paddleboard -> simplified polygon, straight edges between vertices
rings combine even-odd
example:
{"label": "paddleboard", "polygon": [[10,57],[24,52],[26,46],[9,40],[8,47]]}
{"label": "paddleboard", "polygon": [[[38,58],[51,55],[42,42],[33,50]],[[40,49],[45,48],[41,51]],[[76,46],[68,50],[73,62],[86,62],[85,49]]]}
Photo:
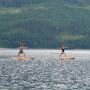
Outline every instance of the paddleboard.
{"label": "paddleboard", "polygon": [[20,60],[31,60],[35,58],[25,57],[18,57],[15,59]]}
{"label": "paddleboard", "polygon": [[72,60],[76,58],[74,58],[60,58],[60,60]]}

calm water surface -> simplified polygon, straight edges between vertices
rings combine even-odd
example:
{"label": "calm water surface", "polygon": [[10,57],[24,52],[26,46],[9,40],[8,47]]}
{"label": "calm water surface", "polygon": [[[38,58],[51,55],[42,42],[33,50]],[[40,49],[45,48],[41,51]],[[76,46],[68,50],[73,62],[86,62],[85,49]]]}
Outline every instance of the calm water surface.
{"label": "calm water surface", "polygon": [[17,50],[0,50],[0,90],[90,90],[90,51],[88,50],[67,50],[66,53],[70,55],[71,55],[77,59],[73,60],[60,60],[58,56],[60,51],[58,50],[26,50],[27,56],[29,56],[34,58],[36,59],[31,60],[27,60],[25,61],[21,60],[16,60],[16,56],[18,52]]}

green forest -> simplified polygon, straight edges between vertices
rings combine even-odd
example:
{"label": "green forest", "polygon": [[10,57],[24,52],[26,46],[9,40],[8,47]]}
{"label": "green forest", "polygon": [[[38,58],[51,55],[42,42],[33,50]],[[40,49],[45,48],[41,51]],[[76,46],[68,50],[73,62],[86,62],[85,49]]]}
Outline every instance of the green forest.
{"label": "green forest", "polygon": [[88,0],[0,0],[0,48],[14,48],[18,47],[18,45],[22,37],[22,39],[25,45],[25,47],[34,48],[61,48],[59,47],[63,44],[66,46],[64,47],[73,48],[90,48],[90,37],[89,39],[90,31],[90,1]]}

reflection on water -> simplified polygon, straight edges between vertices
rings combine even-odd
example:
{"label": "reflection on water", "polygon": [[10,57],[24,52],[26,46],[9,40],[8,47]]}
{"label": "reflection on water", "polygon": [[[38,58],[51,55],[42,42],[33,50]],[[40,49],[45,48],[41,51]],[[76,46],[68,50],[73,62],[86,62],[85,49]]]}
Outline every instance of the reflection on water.
{"label": "reflection on water", "polygon": [[71,54],[76,58],[75,60],[71,60],[63,61],[58,58],[59,54],[59,51],[57,50],[32,50],[24,51],[28,54],[26,55],[31,56],[36,58],[33,60],[20,61],[16,60],[15,55],[16,57],[17,51],[15,50],[5,50],[7,51],[0,52],[0,90],[90,90],[90,55],[89,51],[70,51],[66,51],[67,53],[71,55]]}

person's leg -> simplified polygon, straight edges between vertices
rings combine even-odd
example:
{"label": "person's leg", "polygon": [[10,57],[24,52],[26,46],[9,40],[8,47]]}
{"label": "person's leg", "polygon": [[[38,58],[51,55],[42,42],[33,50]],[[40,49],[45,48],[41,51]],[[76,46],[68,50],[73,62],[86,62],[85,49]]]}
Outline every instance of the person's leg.
{"label": "person's leg", "polygon": [[59,57],[61,57],[63,54],[66,59],[67,57],[66,53],[62,52],[61,53]]}
{"label": "person's leg", "polygon": [[61,56],[63,53],[62,51],[59,57],[61,57]]}
{"label": "person's leg", "polygon": [[61,57],[62,53],[58,56]]}
{"label": "person's leg", "polygon": [[20,54],[20,51],[17,56],[17,58]]}

